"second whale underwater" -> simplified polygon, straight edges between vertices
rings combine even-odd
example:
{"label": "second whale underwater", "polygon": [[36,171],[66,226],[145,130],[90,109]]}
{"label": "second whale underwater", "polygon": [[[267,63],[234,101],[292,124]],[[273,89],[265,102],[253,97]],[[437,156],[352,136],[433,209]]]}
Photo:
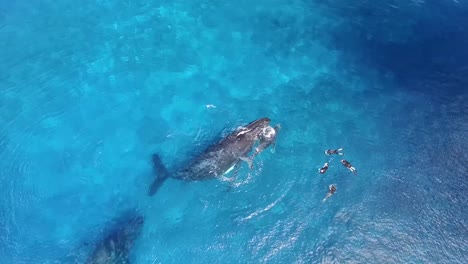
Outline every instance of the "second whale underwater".
{"label": "second whale underwater", "polygon": [[129,254],[135,243],[142,231],[144,223],[144,217],[136,211],[130,210],[125,212],[119,217],[113,220],[113,224],[106,233],[101,241],[99,241],[85,263],[88,264],[130,264],[129,258]]}
{"label": "second whale underwater", "polygon": [[[181,169],[171,174],[169,172],[162,163],[160,157],[156,154],[153,155],[154,168],[158,176],[150,187],[149,195],[153,196],[156,192],[168,178],[191,181],[211,179],[222,175],[229,171],[235,167],[240,165],[242,161],[246,161],[251,168],[253,159],[265,149],[275,142],[280,127],[278,125],[274,128],[269,126],[270,122],[270,118],[260,118],[250,123],[244,127],[240,127],[219,141],[211,145],[202,152]],[[130,264],[129,257],[130,251],[142,231],[144,223],[144,217],[135,211],[130,214],[127,212],[120,217],[117,223],[103,239],[99,242],[91,253],[86,262],[90,264]],[[247,156],[251,151],[258,140],[259,144],[251,157]]]}

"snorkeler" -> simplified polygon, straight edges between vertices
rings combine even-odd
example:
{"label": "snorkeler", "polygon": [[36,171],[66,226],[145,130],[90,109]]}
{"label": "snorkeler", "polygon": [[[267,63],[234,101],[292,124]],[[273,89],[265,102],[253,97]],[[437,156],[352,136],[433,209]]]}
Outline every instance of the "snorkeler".
{"label": "snorkeler", "polygon": [[357,171],[351,164],[351,163],[346,160],[341,160],[341,163],[352,172],[356,174],[357,172]]}
{"label": "snorkeler", "polygon": [[323,167],[319,169],[319,171],[322,175],[323,174],[327,171],[329,167],[329,163],[327,162],[326,162]]}
{"label": "snorkeler", "polygon": [[331,196],[335,193],[337,189],[335,185],[331,184],[330,186],[329,184],[329,191],[326,196],[323,200],[324,203],[330,196]]}
{"label": "snorkeler", "polygon": [[334,150],[330,150],[330,149],[325,151],[325,154],[328,155],[336,154],[339,155],[343,155],[342,150],[343,152],[343,148],[341,148]]}

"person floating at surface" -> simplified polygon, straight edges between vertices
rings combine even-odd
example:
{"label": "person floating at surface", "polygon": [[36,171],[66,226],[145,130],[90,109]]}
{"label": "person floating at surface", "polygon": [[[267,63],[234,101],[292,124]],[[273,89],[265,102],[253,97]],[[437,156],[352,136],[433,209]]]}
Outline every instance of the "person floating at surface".
{"label": "person floating at surface", "polygon": [[335,185],[331,184],[330,186],[329,184],[329,191],[326,196],[323,200],[324,203],[330,196],[331,196],[335,193],[337,189]]}
{"label": "person floating at surface", "polygon": [[319,171],[322,175],[323,174],[327,171],[329,167],[329,163],[327,162],[326,162],[323,167],[319,169]]}
{"label": "person floating at surface", "polygon": [[328,155],[336,154],[339,155],[343,155],[342,150],[343,152],[343,148],[341,148],[334,150],[330,150],[330,149],[325,151],[325,154]]}
{"label": "person floating at surface", "polygon": [[346,160],[341,160],[341,163],[352,172],[356,174],[357,172],[357,170],[353,167],[351,163]]}

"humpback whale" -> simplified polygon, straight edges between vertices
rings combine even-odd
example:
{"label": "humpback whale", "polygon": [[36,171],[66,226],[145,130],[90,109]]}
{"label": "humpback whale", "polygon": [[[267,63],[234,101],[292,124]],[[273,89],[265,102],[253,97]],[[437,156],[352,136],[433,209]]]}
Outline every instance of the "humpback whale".
{"label": "humpback whale", "polygon": [[95,248],[87,259],[86,264],[130,264],[128,257],[130,251],[141,232],[144,224],[144,217],[132,211],[132,212],[129,211],[115,221],[115,225],[113,225],[102,240],[98,242]]}
{"label": "humpback whale", "polygon": [[250,123],[244,127],[239,128],[222,139],[218,142],[209,146],[201,153],[192,160],[184,167],[170,174],[163,164],[158,154],[153,154],[153,162],[154,170],[157,175],[150,188],[149,193],[150,196],[154,195],[158,189],[162,186],[166,179],[171,178],[188,181],[199,181],[214,178],[220,176],[229,171],[236,166],[239,165],[241,160],[246,160],[248,154],[252,149],[254,144],[260,139],[262,134],[269,125],[271,119],[267,118],[260,118]]}

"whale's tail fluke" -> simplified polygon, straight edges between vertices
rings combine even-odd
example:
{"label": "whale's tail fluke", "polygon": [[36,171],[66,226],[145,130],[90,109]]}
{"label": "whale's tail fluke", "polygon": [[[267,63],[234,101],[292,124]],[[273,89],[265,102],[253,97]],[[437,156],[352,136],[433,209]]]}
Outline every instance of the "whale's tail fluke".
{"label": "whale's tail fluke", "polygon": [[153,154],[152,159],[153,163],[153,167],[156,174],[156,178],[152,184],[149,191],[148,196],[153,196],[163,184],[165,180],[169,177],[169,174],[166,168],[163,164],[158,154]]}

